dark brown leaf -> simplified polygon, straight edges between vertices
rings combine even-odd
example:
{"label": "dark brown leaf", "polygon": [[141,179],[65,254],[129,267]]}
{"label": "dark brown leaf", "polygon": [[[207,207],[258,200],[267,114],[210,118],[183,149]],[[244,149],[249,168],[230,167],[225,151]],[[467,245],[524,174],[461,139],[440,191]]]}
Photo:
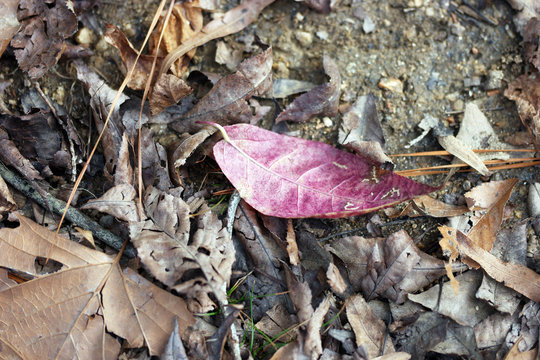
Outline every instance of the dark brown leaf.
{"label": "dark brown leaf", "polygon": [[73,12],[68,6],[67,2],[63,0],[50,1],[36,0],[21,0],[19,4],[18,12],[17,16],[23,28],[13,37],[11,44],[15,49],[15,54],[20,68],[28,72],[29,76],[35,79],[44,75],[50,68],[56,64],[66,46],[65,39],[74,34],[77,30],[77,18]]}
{"label": "dark brown leaf", "polygon": [[42,178],[38,171],[34,167],[31,162],[22,155],[17,148],[14,142],[10,140],[8,134],[0,127],[0,159],[5,163],[12,166],[20,172],[26,179],[31,180],[41,180]]}
{"label": "dark brown leaf", "polygon": [[154,85],[149,101],[152,115],[158,114],[164,109],[169,106],[177,103],[181,99],[191,92],[192,92],[192,88],[181,79],[174,75],[166,74],[164,76],[160,77]]}
{"label": "dark brown leaf", "polygon": [[260,54],[251,57],[243,61],[238,67],[238,71],[219,80],[206,96],[202,98],[196,106],[186,114],[182,119],[175,123],[171,124],[172,128],[176,130],[186,125],[180,124],[177,128],[176,123],[203,121],[215,122],[224,125],[234,122],[249,122],[252,117],[252,112],[246,100],[253,96],[261,95],[268,91],[272,86],[272,49],[270,47]]}
{"label": "dark brown leaf", "polygon": [[325,14],[327,14],[331,12],[336,4],[337,0],[304,0],[303,2],[308,6],[313,9],[320,13]]}
{"label": "dark brown leaf", "polygon": [[318,86],[306,93],[296,98],[276,119],[276,123],[287,120],[298,122],[304,122],[316,116],[337,116],[340,93],[340,89],[341,79],[338,67],[334,60],[329,55],[323,55],[323,65],[325,72],[330,78],[329,82]]}
{"label": "dark brown leaf", "polygon": [[533,136],[535,140],[534,142],[536,150],[540,151],[540,72],[534,72],[530,74],[523,74],[510,83],[504,93],[505,96],[511,100],[515,101],[521,119],[524,125]]}

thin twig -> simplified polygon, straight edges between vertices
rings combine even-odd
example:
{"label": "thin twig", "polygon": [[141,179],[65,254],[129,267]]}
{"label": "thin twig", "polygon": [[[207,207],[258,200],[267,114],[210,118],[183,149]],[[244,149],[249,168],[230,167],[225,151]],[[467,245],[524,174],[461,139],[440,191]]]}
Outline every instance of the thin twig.
{"label": "thin twig", "polygon": [[[49,194],[45,194],[46,198],[43,198],[36,189],[25,180],[9,169],[0,161],[0,176],[7,182],[30,199],[45,208],[49,209],[57,214],[62,214],[66,206],[65,202],[56,198]],[[84,229],[92,231],[93,235],[107,245],[119,251],[122,247],[124,242],[121,238],[109,231],[103,228],[96,222],[81,212],[71,206],[66,212],[65,218],[73,224],[78,226]],[[125,249],[124,253],[127,257],[132,258],[136,257],[136,251],[130,243]]]}

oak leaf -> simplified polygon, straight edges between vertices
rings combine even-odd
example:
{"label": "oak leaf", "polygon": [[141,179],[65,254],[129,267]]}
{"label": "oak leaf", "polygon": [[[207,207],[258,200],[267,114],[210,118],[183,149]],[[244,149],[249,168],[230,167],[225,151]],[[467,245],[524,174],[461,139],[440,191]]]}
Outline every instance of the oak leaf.
{"label": "oak leaf", "polygon": [[[159,288],[129,268],[122,270],[116,259],[63,238],[22,216],[17,216],[21,224],[15,229],[0,228],[0,266],[34,275],[36,279],[0,290],[0,342],[5,350],[24,358],[72,358],[93,359],[98,354],[107,359],[116,359],[120,346],[104,329],[126,339],[130,347],[148,346],[151,355],[158,355],[162,353],[170,333],[173,329],[175,316],[180,319],[180,333],[184,332],[186,328],[194,323],[194,319],[183,300]],[[34,266],[37,257],[47,257],[51,248],[50,259],[62,263],[62,268],[53,274],[38,275]]]}

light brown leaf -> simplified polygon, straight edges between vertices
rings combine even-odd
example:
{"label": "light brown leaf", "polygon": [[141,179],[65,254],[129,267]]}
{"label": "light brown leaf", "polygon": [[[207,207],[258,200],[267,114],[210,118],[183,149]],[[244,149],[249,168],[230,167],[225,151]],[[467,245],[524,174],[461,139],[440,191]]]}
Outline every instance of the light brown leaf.
{"label": "light brown leaf", "polygon": [[0,58],[5,50],[12,38],[18,30],[20,26],[20,24],[17,18],[17,9],[19,1],[17,0],[4,0],[0,5],[0,11],[3,15],[2,23],[1,21],[0,26]]}
{"label": "light brown leaf", "polygon": [[533,360],[538,359],[538,355],[539,349],[538,347],[532,350],[521,352],[518,348],[518,347],[520,343],[518,340],[506,355],[503,360]]}
{"label": "light brown leaf", "polygon": [[328,296],[322,301],[314,312],[308,324],[307,329],[306,336],[304,340],[304,346],[303,346],[305,353],[313,359],[318,359],[321,354],[322,354],[321,327],[324,321],[324,317],[328,311],[330,306],[330,297]]}
{"label": "light brown leaf", "polygon": [[[91,359],[103,351],[109,359],[116,358],[119,348],[118,342],[105,332],[105,328],[128,341],[129,345],[135,347],[148,346],[151,354],[156,355],[161,353],[173,328],[175,315],[182,319],[180,324],[181,332],[194,323],[194,319],[182,300],[157,287],[130,269],[122,270],[116,260],[102,253],[87,248],[58,236],[26,218],[19,216],[20,226],[14,229],[0,228],[0,266],[16,269],[38,277],[31,281],[0,291],[0,340],[5,348],[15,349],[24,358],[33,358],[37,353],[44,358],[71,358],[75,357]],[[52,245],[51,259],[62,264],[61,271],[39,277],[34,268],[36,257],[46,257]]]}
{"label": "light brown leaf", "polygon": [[188,52],[214,39],[235,33],[243,29],[257,19],[260,12],[267,6],[271,4],[274,0],[244,0],[240,5],[226,12],[223,16],[212,21],[205,25],[201,31],[188,39],[181,45],[173,51],[164,59],[163,64],[159,72],[160,76],[167,72],[172,65],[181,57]]}
{"label": "light brown leaf", "polygon": [[323,65],[325,72],[330,78],[329,82],[318,86],[303,94],[296,98],[276,119],[276,123],[287,120],[298,122],[304,122],[316,116],[337,116],[340,93],[341,77],[336,63],[329,55],[323,55]]}
{"label": "light brown leaf", "polygon": [[298,323],[296,316],[289,314],[283,305],[278,303],[275,306],[268,310],[261,320],[255,324],[255,327],[262,332],[272,338],[275,338],[281,335],[280,340],[286,342],[290,342],[296,338],[296,332],[291,329]]}
{"label": "light brown leaf", "polygon": [[284,264],[287,282],[287,286],[289,291],[289,296],[297,312],[299,322],[302,323],[309,321],[312,317],[314,312],[313,306],[311,304],[312,299],[312,295],[311,290],[308,283],[300,281],[287,265]]}
{"label": "light brown leaf", "polygon": [[[502,181],[492,182],[487,186],[482,185],[465,194],[469,207],[472,207],[474,203],[483,203],[488,206],[487,211],[470,230],[467,235],[473,242],[481,248],[490,251],[497,234],[502,223],[504,206],[509,198],[513,188],[519,179],[510,179]],[[486,202],[486,199],[493,199],[490,201]]]}
{"label": "light brown leaf", "polygon": [[445,282],[441,291],[438,284],[419,294],[409,294],[409,300],[418,303],[443,315],[450,317],[459,324],[466,326],[474,326],[488,316],[492,311],[490,307],[482,301],[475,298],[475,294],[481,282],[481,272],[471,270],[455,277],[460,283],[459,291],[457,295],[450,289],[449,282]]}
{"label": "light brown leaf", "polygon": [[477,347],[481,349],[492,347],[503,344],[505,340],[506,335],[511,328],[512,325],[517,318],[514,319],[512,315],[496,313],[491,315],[484,320],[474,326],[474,331]]}
{"label": "light brown leaf", "polygon": [[[164,56],[173,51],[198,33],[203,28],[203,17],[202,10],[199,6],[199,0],[192,1],[180,2],[175,4],[166,27],[164,29],[165,11],[161,16],[157,26],[152,34],[150,48],[150,54],[155,54],[157,50],[159,55]],[[196,49],[193,49],[185,54],[175,62],[171,69],[176,78],[179,78],[185,71],[192,57],[195,55]],[[161,41],[160,49],[156,49],[159,38],[163,31],[163,37]]]}
{"label": "light brown leaf", "polygon": [[347,287],[347,286],[337,267],[331,262],[330,261],[328,268],[326,272],[326,276],[329,284],[333,291],[334,291],[339,294],[340,294],[344,293]]}
{"label": "light brown leaf", "polygon": [[83,209],[92,209],[111,215],[120,220],[128,221],[139,221],[137,206],[135,199],[137,195],[137,192],[133,186],[128,184],[122,184],[115,186],[110,189],[98,199],[90,200],[80,208]]}
{"label": "light brown leaf", "polygon": [[11,193],[8,188],[7,185],[2,177],[0,177],[0,219],[2,219],[2,214],[8,212],[15,210],[17,206],[15,202],[12,197]]}
{"label": "light brown leaf", "polygon": [[168,106],[176,104],[181,99],[192,92],[192,88],[188,85],[180,78],[171,74],[165,74],[158,79],[154,85],[149,99],[151,114],[155,115],[159,113]]}
{"label": "light brown leaf", "polygon": [[354,295],[348,299],[346,307],[347,318],[355,334],[357,346],[363,346],[367,351],[370,358],[378,356],[382,353],[391,353],[396,352],[391,341],[385,341],[386,333],[386,326],[382,320],[377,317],[371,308],[361,295]]}
{"label": "light brown leaf", "polygon": [[187,296],[189,307],[192,311],[201,313],[213,310],[217,307],[208,295],[212,293],[224,305],[227,301],[225,290],[231,275],[231,266],[235,259],[233,244],[220,220],[205,205],[201,210],[194,233],[190,236],[191,227],[189,217],[190,210],[188,205],[180,198],[150,187],[146,192],[144,201],[147,214],[150,218],[143,225],[142,229],[137,229],[141,224],[132,225],[131,235],[133,243],[137,250],[142,263],[160,281],[171,288]]}
{"label": "light brown leaf", "polygon": [[485,176],[489,176],[491,174],[482,160],[478,155],[473,152],[471,148],[461,141],[452,135],[446,136],[437,136],[437,139],[441,146],[451,154],[455,156],[476,170],[481,174]]}
{"label": "light brown leaf", "polygon": [[296,266],[300,264],[300,260],[298,246],[296,242],[296,238],[292,221],[292,219],[288,219],[287,226],[287,233],[286,237],[287,245],[287,251],[289,256],[289,260],[291,265]]}
{"label": "light brown leaf", "polygon": [[471,241],[468,237],[461,232],[447,227],[441,227],[440,230],[443,236],[449,240],[460,253],[470,258],[479,264],[489,276],[524,295],[534,301],[540,301],[540,275],[539,275],[525,266],[512,263],[505,262],[497,258]]}

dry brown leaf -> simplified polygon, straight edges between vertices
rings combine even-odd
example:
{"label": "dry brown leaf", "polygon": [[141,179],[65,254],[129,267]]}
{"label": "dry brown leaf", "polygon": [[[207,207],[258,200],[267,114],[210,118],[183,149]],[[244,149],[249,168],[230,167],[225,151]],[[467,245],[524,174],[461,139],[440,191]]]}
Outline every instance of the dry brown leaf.
{"label": "dry brown leaf", "polygon": [[173,129],[179,129],[177,125],[181,127],[185,126],[184,122],[208,121],[226,125],[232,122],[249,122],[253,115],[249,106],[246,100],[253,96],[261,95],[268,91],[272,86],[272,50],[269,46],[264,52],[253,56],[245,60],[239,65],[236,73],[221,78],[207,94],[180,120],[171,124]]}
{"label": "dry brown leaf", "polygon": [[308,283],[306,282],[301,282],[288,266],[284,264],[285,272],[287,281],[287,285],[289,292],[288,294],[297,312],[298,319],[300,323],[308,322],[312,318],[314,311],[311,303],[312,299],[312,293]]}
{"label": "dry brown leaf", "polygon": [[526,267],[521,265],[502,261],[474,243],[465,235],[461,232],[444,226],[439,228],[444,238],[447,238],[453,247],[459,250],[460,254],[467,256],[480,265],[489,276],[524,295],[534,301],[540,301],[540,275]]}
{"label": "dry brown leaf", "polygon": [[540,70],[540,44],[538,44],[538,38],[540,35],[540,17],[536,17],[538,18],[533,18],[529,21],[527,23],[523,32],[523,53],[528,62],[529,62],[535,66],[537,70]]}
{"label": "dry brown leaf", "polygon": [[[120,51],[120,55],[126,68],[125,71],[129,71],[135,65],[135,68],[131,77],[127,85],[130,88],[136,90],[141,90],[145,89],[148,76],[151,72],[154,56],[150,55],[140,55],[136,64],[135,61],[137,59],[138,51],[134,48],[125,35],[118,27],[110,24],[106,24],[106,31],[103,38],[110,44],[115,47]],[[158,58],[156,67],[158,67],[162,58]]]}
{"label": "dry brown leaf", "polygon": [[293,226],[292,219],[288,219],[287,226],[287,233],[286,237],[287,245],[287,252],[289,256],[289,261],[291,265],[296,266],[300,264],[300,258],[299,253],[298,246],[296,242],[296,237]]}
{"label": "dry brown leaf", "polygon": [[[175,4],[166,27],[164,29],[165,11],[163,12],[155,29],[151,37],[150,54],[155,54],[157,50],[159,56],[165,56],[194,36],[202,29],[203,23],[203,17],[202,10],[199,5],[199,0],[192,1],[180,2]],[[196,49],[193,49],[185,54],[175,62],[171,69],[176,78],[179,78],[185,71],[192,57],[195,55]],[[161,33],[163,33],[160,48],[156,49]]]}
{"label": "dry brown leaf", "polygon": [[455,156],[476,170],[481,174],[485,176],[489,176],[491,174],[482,160],[477,154],[473,152],[471,148],[457,138],[452,135],[446,136],[437,136],[437,139],[440,145],[451,154]]}
{"label": "dry brown leaf", "polygon": [[10,212],[15,210],[17,206],[15,202],[12,197],[11,193],[8,188],[7,185],[2,177],[0,177],[0,219],[2,219],[4,213]]}
{"label": "dry brown leaf", "polygon": [[477,347],[481,349],[492,347],[503,344],[505,340],[506,335],[511,328],[517,317],[515,319],[512,315],[496,313],[491,315],[484,320],[474,326],[474,331]]}
{"label": "dry brown leaf", "polygon": [[353,104],[347,112],[343,115],[343,119],[338,133],[339,138],[338,142],[343,145],[351,142],[374,141],[384,146],[385,141],[378,115],[375,96],[369,93],[368,95],[360,96]]}
{"label": "dry brown leaf", "polygon": [[337,116],[340,93],[341,77],[336,63],[329,55],[323,55],[323,63],[324,71],[330,78],[329,82],[318,86],[312,89],[306,93],[296,98],[276,119],[276,123],[287,120],[298,122],[304,122],[316,116]]}
{"label": "dry brown leaf", "polygon": [[504,93],[505,96],[511,100],[515,101],[521,120],[524,125],[532,135],[534,138],[534,144],[537,151],[540,151],[540,72],[534,72],[530,74],[523,74],[510,83]]}
{"label": "dry brown leaf", "polygon": [[371,308],[361,295],[354,295],[347,300],[346,309],[347,318],[355,334],[357,346],[363,346],[367,351],[370,358],[378,356],[382,353],[391,353],[396,352],[391,341],[385,341],[386,333],[386,326],[382,320],[377,317]]}
{"label": "dry brown leaf", "polygon": [[529,301],[523,308],[520,314],[521,320],[521,324],[520,334],[521,340],[518,347],[519,351],[527,351],[532,349],[537,344],[540,333],[540,303],[533,301]]}
{"label": "dry brown leaf", "polygon": [[322,301],[312,315],[307,327],[306,335],[304,339],[303,344],[304,352],[313,359],[318,359],[322,352],[321,328],[323,324],[324,318],[329,309],[330,305],[330,297],[328,296]]}
{"label": "dry brown leaf", "polygon": [[214,39],[226,36],[237,32],[243,29],[257,19],[260,12],[267,6],[271,4],[274,0],[244,0],[240,5],[228,11],[223,16],[212,21],[204,26],[202,30],[187,40],[181,45],[169,54],[164,60],[158,76],[161,76],[168,71],[173,64],[186,53]]}
{"label": "dry brown leaf", "polygon": [[5,50],[12,38],[18,30],[20,26],[20,24],[17,18],[17,9],[19,1],[17,0],[4,0],[0,5],[0,13],[2,13],[3,18],[0,24],[0,58]]}
{"label": "dry brown leaf", "polygon": [[167,107],[175,104],[187,95],[192,92],[192,88],[183,80],[174,75],[169,74],[165,74],[158,79],[154,85],[149,99],[151,114],[155,115],[159,113]]}
{"label": "dry brown leaf", "polygon": [[447,331],[450,321],[435,312],[427,312],[419,315],[414,323],[400,331],[396,335],[397,343],[401,345],[401,350],[411,354],[413,359],[424,359],[427,352],[441,342],[444,341],[447,336]]}
{"label": "dry brown leaf", "polygon": [[[383,294],[394,301],[403,302],[408,291],[413,291],[419,288],[427,285],[437,277],[444,271],[442,263],[421,252],[416,246],[413,241],[404,230],[402,230],[391,235],[380,244],[376,243],[367,264],[367,273],[361,283],[362,289],[366,295],[367,299],[371,299],[379,295]],[[436,266],[427,271],[424,269],[430,267],[421,265],[422,261],[426,261],[434,265],[438,263],[439,269]]]}
{"label": "dry brown leaf", "polygon": [[28,72],[29,76],[34,79],[41,77],[56,63],[67,46],[65,40],[74,34],[77,30],[77,18],[72,9],[72,3],[62,0],[51,1],[35,0],[21,0],[18,5],[17,17],[23,29],[16,34],[11,41],[11,46],[15,48],[14,52],[20,68]]}
{"label": "dry brown leaf", "polygon": [[504,207],[511,194],[513,188],[519,179],[508,179],[508,180],[492,182],[485,186],[485,184],[475,188],[469,192],[465,194],[466,199],[469,207],[474,208],[478,204],[488,205],[486,213],[476,222],[467,235],[476,245],[487,251],[491,250],[497,234],[502,223]]}
{"label": "dry brown leaf", "polygon": [[428,195],[422,195],[414,198],[398,216],[405,216],[413,217],[425,215],[440,218],[444,218],[462,215],[468,212],[470,210],[465,205],[451,205],[435,199]]}
{"label": "dry brown leaf", "polygon": [[209,137],[218,130],[214,127],[209,126],[202,129],[193,135],[185,134],[186,136],[177,143],[174,144],[174,149],[170,157],[170,162],[174,168],[178,168],[185,165],[186,161],[199,146]]}
{"label": "dry brown leaf", "polygon": [[521,352],[518,348],[520,341],[518,340],[506,355],[503,360],[533,360],[538,359],[538,357],[539,347],[535,348],[535,349],[523,352]]}
{"label": "dry brown leaf", "polygon": [[407,353],[403,352],[394,352],[396,353],[387,354],[380,356],[376,357],[370,360],[407,360],[411,358],[411,355]]}
{"label": "dry brown leaf", "polygon": [[409,294],[409,300],[420,304],[441,314],[451,318],[459,324],[466,326],[473,326],[486,318],[492,311],[490,307],[482,301],[475,298],[475,294],[481,282],[482,275],[480,272],[471,270],[455,277],[460,283],[459,291],[457,295],[450,289],[449,282],[444,282],[441,291],[439,285],[435,285],[426,291],[418,294]]}
{"label": "dry brown leaf", "polygon": [[83,209],[92,209],[111,215],[120,220],[127,221],[139,221],[137,206],[135,199],[137,196],[137,192],[133,186],[129,184],[121,184],[111,188],[100,197],[98,199],[90,200],[80,208]]}
{"label": "dry brown leaf", "polygon": [[340,273],[338,268],[331,262],[330,262],[327,270],[326,273],[327,280],[332,290],[339,294],[343,294],[347,288],[347,285],[344,280]]}
{"label": "dry brown leaf", "polygon": [[243,51],[239,49],[234,49],[223,41],[218,41],[216,48],[215,60],[217,64],[225,65],[229,71],[234,71],[242,59],[242,55]]}
{"label": "dry brown leaf", "polygon": [[[175,316],[179,316],[181,333],[195,321],[182,299],[176,297],[152,284],[129,268],[122,270],[117,261],[109,256],[67,240],[19,215],[20,226],[14,229],[0,228],[0,266],[11,268],[36,276],[34,280],[0,291],[0,302],[2,310],[0,314],[0,340],[5,349],[14,349],[23,358],[32,358],[37,354],[44,358],[72,358],[76,357],[90,359],[103,352],[106,358],[115,359],[120,347],[117,341],[105,331],[105,325],[108,331],[126,339],[131,347],[148,346],[151,354],[156,355],[161,353],[173,328]],[[46,258],[52,245],[53,250],[49,258],[62,264],[61,271],[39,277],[34,267],[36,257]]]}
{"label": "dry brown leaf", "polygon": [[215,309],[216,305],[208,295],[212,293],[222,304],[227,303],[226,290],[231,274],[231,266],[235,259],[233,244],[220,220],[205,205],[201,210],[201,214],[197,219],[197,228],[190,237],[191,228],[189,215],[190,211],[189,206],[180,198],[150,187],[146,190],[144,202],[147,214],[151,218],[142,224],[133,224],[131,228],[131,235],[133,243],[137,250],[142,263],[156,278],[169,287],[187,296],[189,308],[194,312],[207,312]]}
{"label": "dry brown leaf", "polygon": [[289,314],[283,305],[278,303],[275,306],[268,310],[261,320],[255,324],[255,327],[271,338],[275,338],[279,336],[280,341],[289,342],[296,338],[296,332],[291,329],[298,323],[296,316]]}

